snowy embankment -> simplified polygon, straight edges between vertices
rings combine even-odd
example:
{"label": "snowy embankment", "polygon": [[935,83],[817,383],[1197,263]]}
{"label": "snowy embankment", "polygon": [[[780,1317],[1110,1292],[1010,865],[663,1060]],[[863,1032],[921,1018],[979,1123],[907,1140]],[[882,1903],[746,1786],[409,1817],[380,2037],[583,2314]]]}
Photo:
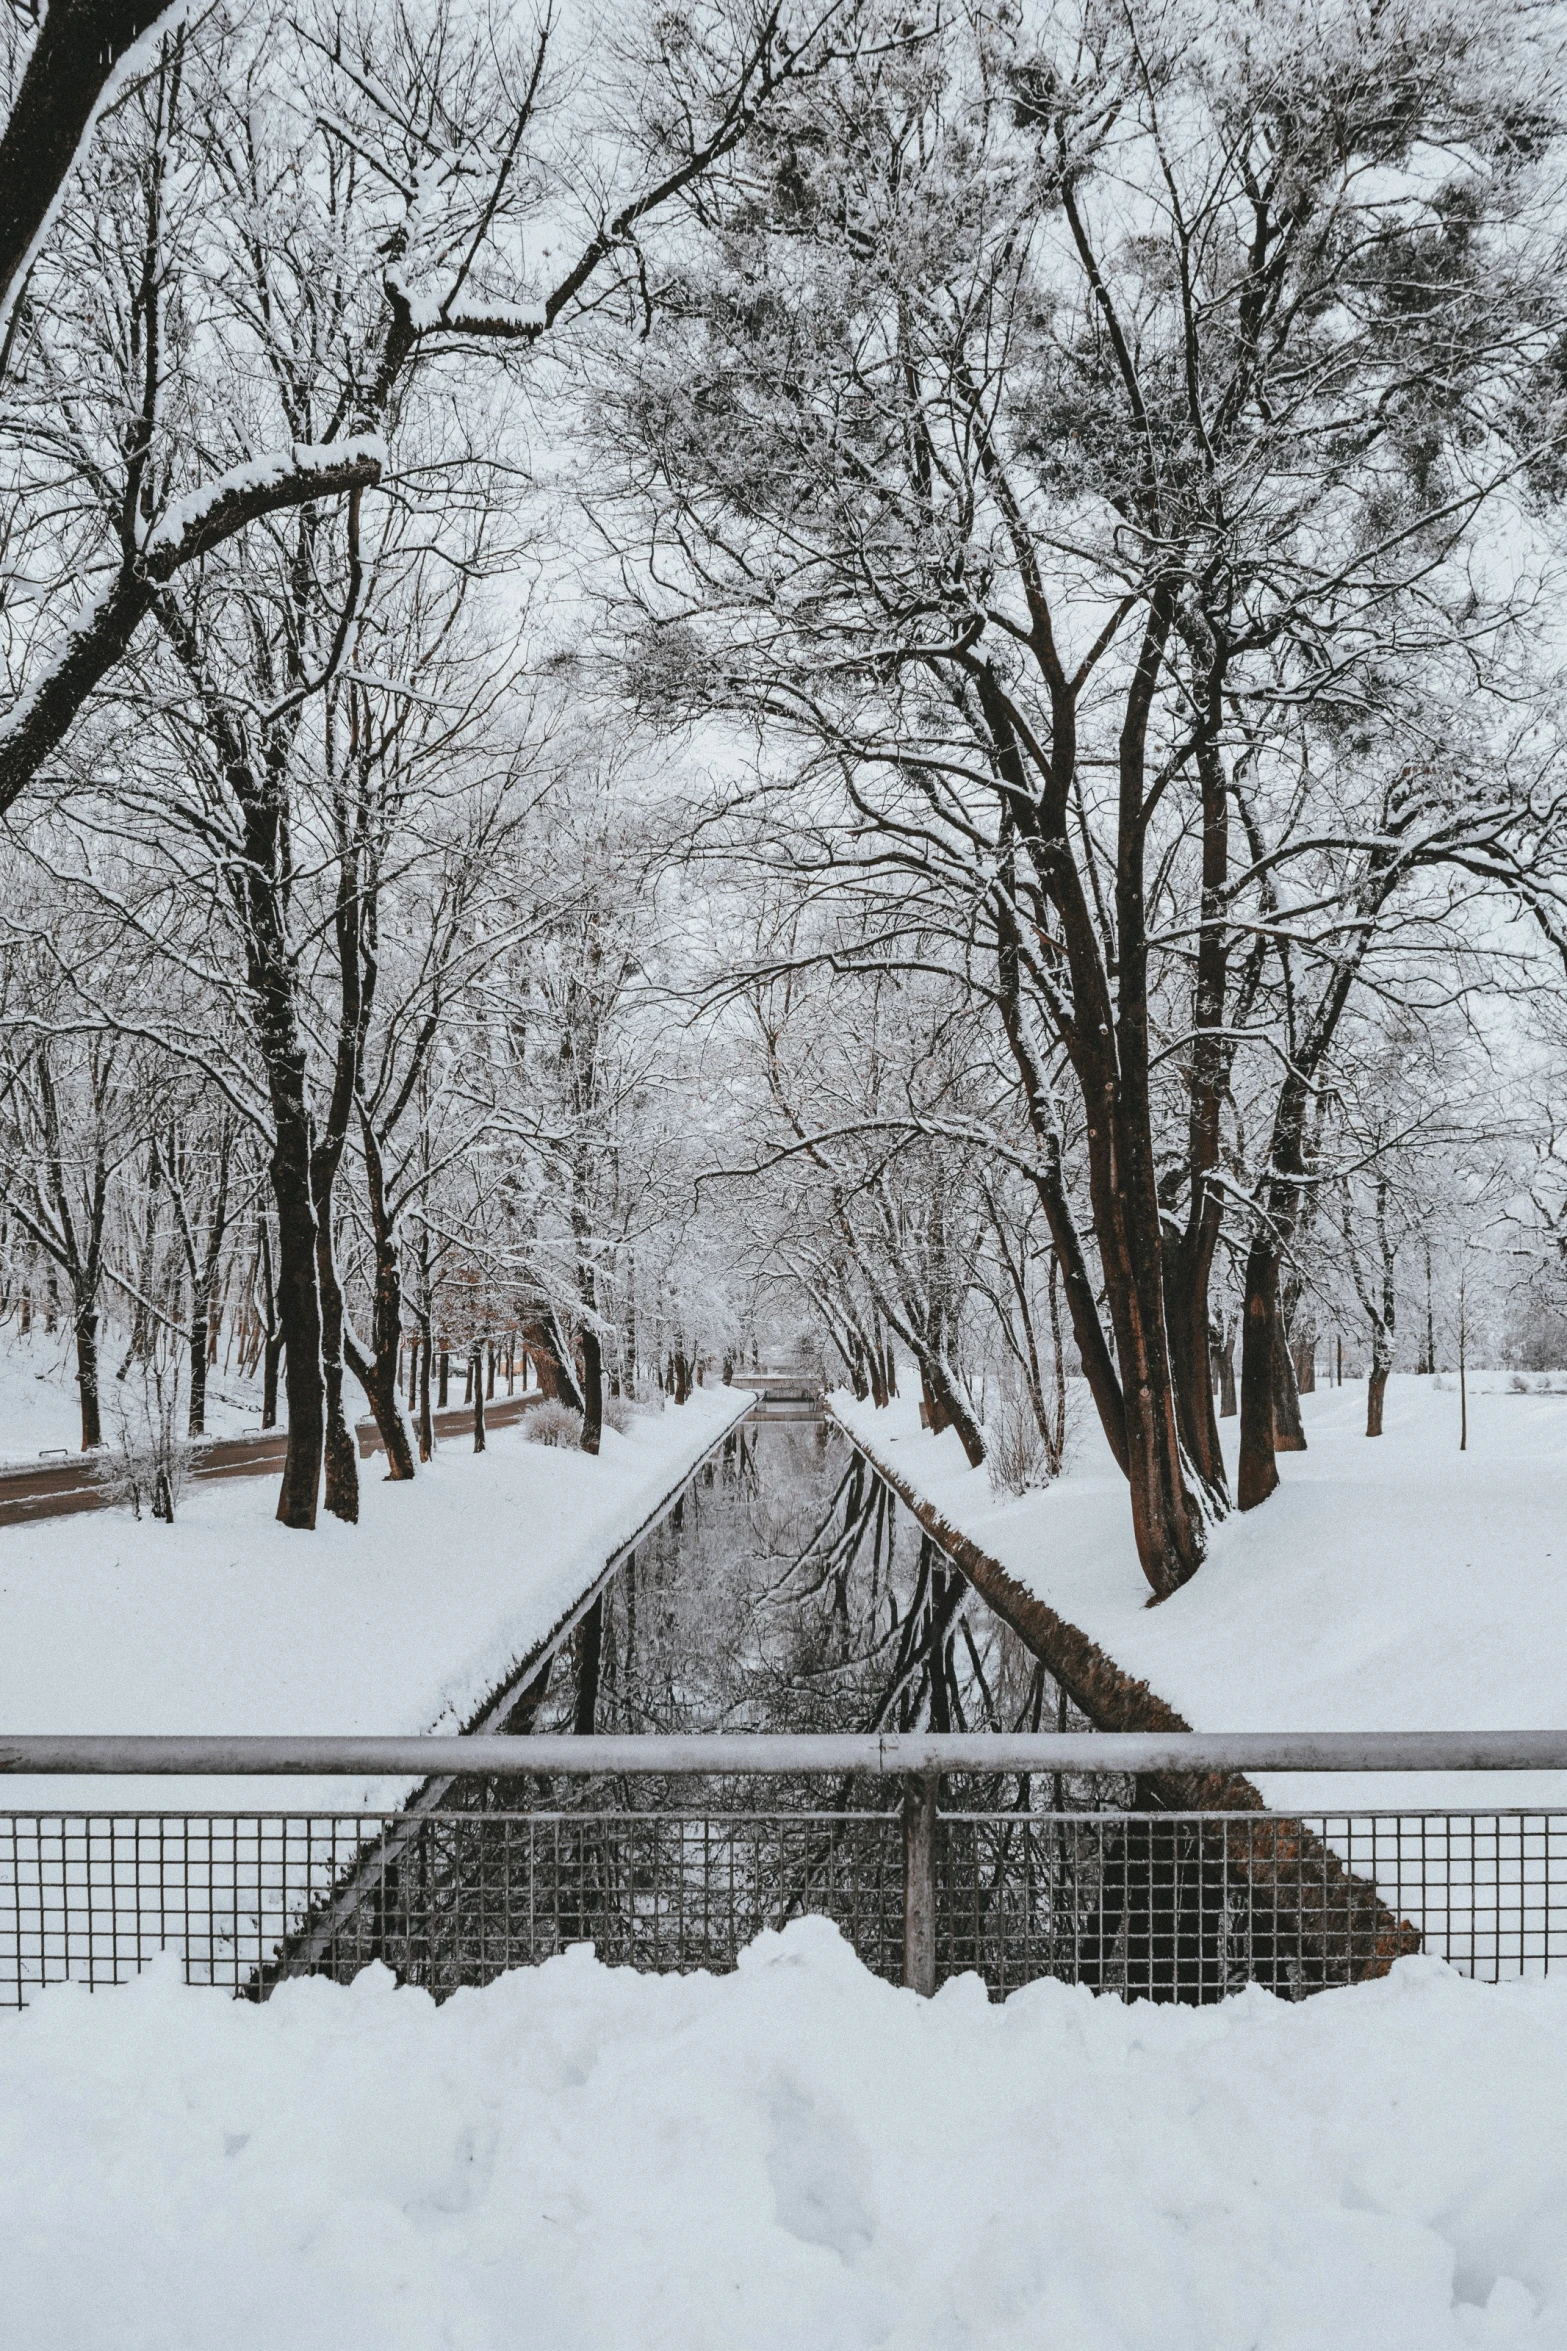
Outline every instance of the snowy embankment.
{"label": "snowy embankment", "polygon": [[[276,1524],[276,1476],[189,1488],[172,1527],[117,1511],[0,1528],[0,1729],[21,1732],[404,1734],[454,1729],[596,1581],[606,1562],[722,1437],[750,1400],[729,1389],[702,1389],[683,1407],[638,1414],[624,1436],[606,1430],[599,1458],[525,1442],[523,1424],[492,1430],[483,1456],[450,1444],[410,1484],[392,1485],[364,1464],[357,1527],[323,1515],[313,1535]],[[3,1781],[4,1808],[339,1809],[400,1803],[409,1783],[312,1779],[12,1779]]]}
{"label": "snowy embankment", "polygon": [[[1426,1378],[1394,1377],[1388,1389],[1385,1436],[1365,1438],[1363,1382],[1303,1398],[1309,1451],[1279,1457],[1281,1488],[1262,1508],[1219,1524],[1198,1577],[1154,1609],[1134,1551],[1126,1489],[1095,1429],[1080,1442],[1081,1461],[1051,1488],[1019,1498],[993,1494],[987,1470],[970,1471],[955,1432],[934,1438],[920,1430],[917,1404],[903,1399],[881,1412],[839,1393],[831,1401],[841,1420],[956,1527],[1200,1730],[1538,1729],[1562,1724],[1567,1700],[1567,1393],[1509,1393],[1507,1375],[1494,1374],[1470,1398],[1470,1450],[1458,1452],[1458,1395]],[[1270,1804],[1371,1808],[1408,1804],[1567,1804],[1564,1775],[1354,1775],[1268,1777],[1258,1781]],[[1221,1424],[1233,1470],[1234,1420]]]}
{"label": "snowy embankment", "polygon": [[1567,2342],[1567,1983],[1480,1990],[1428,1960],[1402,1962],[1390,1979],[1287,2006],[1256,1990],[1207,2009],[1134,2007],[1043,1981],[991,2006],[976,1978],[956,1979],[929,2003],[872,1979],[823,1921],[759,1939],[731,1977],[635,1975],[575,1952],[440,2006],[372,1969],[351,1988],[294,1980],[260,2008],[185,1989],[168,1962],[117,1993],[54,1990],[0,2033],[0,2164],[8,2181],[0,2296],[33,2351],[103,2351],[310,2337],[345,2351],[495,2350],[532,2343],[605,2351],[850,2351],[866,2346],[1083,2351],[1538,2351]]}
{"label": "snowy embankment", "polygon": [[[1489,1373],[1470,1385],[1468,1451],[1459,1453],[1459,1400],[1450,1382],[1396,1376],[1389,1385],[1383,1438],[1365,1438],[1363,1382],[1303,1398],[1309,1451],[1280,1457],[1281,1488],[1260,1509],[1217,1526],[1206,1562],[1190,1585],[1152,1609],[1133,1546],[1126,1489],[1095,1427],[1081,1439],[1079,1463],[1051,1488],[1019,1498],[993,1493],[987,1470],[970,1471],[955,1432],[923,1433],[916,1403],[903,1399],[881,1412],[839,1393],[832,1407],[870,1452],[1015,1578],[1198,1729],[1212,1732],[1521,1729],[1559,1727],[1567,1714],[1567,1394]],[[1567,1806],[1567,1774],[1256,1775],[1265,1803],[1288,1813]],[[1431,1925],[1449,1902],[1461,1914],[1474,1878],[1481,1910],[1495,1919],[1500,1891],[1515,1928],[1540,1865],[1406,1836],[1402,1856],[1393,1824],[1378,1833],[1372,1873],[1396,1910]],[[1363,1831],[1353,1853],[1340,1836],[1328,1840],[1360,1866],[1369,1848]],[[1541,1924],[1537,1897],[1529,1896],[1531,1930]],[[1236,1422],[1220,1424],[1233,1449]]]}
{"label": "snowy embankment", "polygon": [[[37,1468],[41,1457],[61,1452],[75,1456],[81,1447],[81,1417],[73,1335],[68,1326],[51,1335],[36,1328],[24,1337],[13,1330],[0,1334],[0,1466]],[[209,1437],[228,1437],[261,1433],[261,1390],[259,1381],[248,1382],[215,1366],[208,1380],[206,1426]],[[122,1395],[114,1377],[113,1348],[106,1333],[101,1405],[105,1438],[112,1443],[116,1432],[116,1407]]]}

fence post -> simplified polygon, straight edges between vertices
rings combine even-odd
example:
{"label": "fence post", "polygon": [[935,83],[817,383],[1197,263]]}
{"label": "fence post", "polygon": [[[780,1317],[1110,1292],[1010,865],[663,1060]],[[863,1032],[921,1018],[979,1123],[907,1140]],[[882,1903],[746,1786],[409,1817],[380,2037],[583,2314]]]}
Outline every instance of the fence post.
{"label": "fence post", "polygon": [[936,1981],[936,1844],[938,1780],[933,1776],[906,1779],[903,1799],[904,1985],[927,1997],[934,1993]]}

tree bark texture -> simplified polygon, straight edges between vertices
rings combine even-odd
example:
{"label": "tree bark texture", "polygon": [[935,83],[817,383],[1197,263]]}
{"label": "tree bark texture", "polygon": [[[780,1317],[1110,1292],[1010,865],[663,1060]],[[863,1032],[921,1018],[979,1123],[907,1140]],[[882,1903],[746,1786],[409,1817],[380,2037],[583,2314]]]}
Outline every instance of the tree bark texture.
{"label": "tree bark texture", "polygon": [[99,1316],[95,1302],[78,1311],[75,1322],[75,1340],[81,1416],[81,1448],[84,1453],[97,1449],[102,1443],[100,1399],[98,1330]]}
{"label": "tree bark texture", "polygon": [[[403,1310],[399,1236],[387,1193],[380,1141],[369,1118],[361,1113],[361,1133],[365,1160],[374,1260],[370,1350],[368,1356],[345,1327],[343,1348],[350,1367],[364,1391],[387,1454],[389,1480],[397,1482],[413,1479],[416,1470],[398,1376]],[[410,1350],[416,1367],[418,1350]]]}
{"label": "tree bark texture", "polygon": [[1242,1320],[1242,1357],[1240,1387],[1240,1452],[1237,1483],[1237,1505],[1243,1513],[1265,1501],[1278,1485],[1274,1440],[1274,1367],[1277,1254],[1267,1234],[1259,1228],[1248,1252]]}
{"label": "tree bark texture", "polygon": [[592,1456],[600,1452],[603,1422],[603,1377],[602,1352],[599,1334],[592,1324],[585,1322],[582,1335],[584,1404],[581,1449]]}
{"label": "tree bark texture", "polygon": [[272,1155],[271,1171],[279,1238],[277,1298],[284,1350],[284,1383],[288,1416],[288,1445],[277,1512],[280,1522],[297,1529],[315,1527],[325,1440],[325,1397],[315,1215],[311,1197],[309,1129],[303,1108],[303,1066],[300,1058],[298,1096],[286,1100]]}
{"label": "tree bark texture", "polygon": [[1296,1374],[1292,1352],[1285,1336],[1282,1318],[1275,1316],[1273,1326],[1273,1438],[1275,1451],[1306,1451],[1307,1443],[1300,1411]]}
{"label": "tree bark texture", "polygon": [[118,63],[143,34],[173,12],[168,0],[49,0],[0,141],[0,321],[7,317],[20,283],[86,138],[104,90]]}

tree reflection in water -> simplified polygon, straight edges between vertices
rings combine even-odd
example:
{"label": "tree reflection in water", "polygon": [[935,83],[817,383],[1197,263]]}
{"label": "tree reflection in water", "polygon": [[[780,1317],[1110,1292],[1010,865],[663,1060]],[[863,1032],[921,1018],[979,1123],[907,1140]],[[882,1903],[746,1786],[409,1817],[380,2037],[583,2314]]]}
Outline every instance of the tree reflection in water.
{"label": "tree reflection in water", "polygon": [[[824,1421],[746,1426],[733,1435],[589,1613],[529,1710],[528,1728],[556,1733],[592,1727],[603,1733],[961,1731],[1089,1727],[1038,1659],[996,1618],[839,1429]],[[552,1790],[557,1802],[844,1804],[849,1787],[802,1781],[676,1787],[639,1780]],[[945,1800],[978,1809],[1102,1801],[1098,1783],[999,1774],[948,1781]],[[857,1781],[856,1806],[895,1803],[896,1788]]]}

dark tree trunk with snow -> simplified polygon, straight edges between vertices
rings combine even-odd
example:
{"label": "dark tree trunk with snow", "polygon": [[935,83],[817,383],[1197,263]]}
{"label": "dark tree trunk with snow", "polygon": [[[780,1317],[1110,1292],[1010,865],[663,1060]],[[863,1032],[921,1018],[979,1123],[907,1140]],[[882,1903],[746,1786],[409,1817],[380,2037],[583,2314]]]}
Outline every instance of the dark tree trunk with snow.
{"label": "dark tree trunk with snow", "polygon": [[585,1323],[582,1334],[584,1408],[580,1449],[593,1456],[600,1452],[603,1422],[603,1397],[604,1385],[601,1342],[598,1332],[591,1323]]}
{"label": "dark tree trunk with snow", "polygon": [[29,260],[86,137],[95,110],[113,70],[143,33],[174,12],[170,0],[49,0],[0,141],[0,318],[5,318]]}
{"label": "dark tree trunk with snow", "polygon": [[419,1353],[420,1368],[419,1411],[419,1443],[421,1460],[428,1463],[434,1456],[434,1437],[431,1398],[432,1344],[430,1332],[427,1327],[422,1334]]}
{"label": "dark tree trunk with snow", "polygon": [[1273,1438],[1275,1451],[1305,1451],[1307,1446],[1299,1405],[1296,1375],[1292,1352],[1285,1336],[1282,1319],[1276,1316],[1274,1322],[1273,1368]]}
{"label": "dark tree trunk with snow", "polygon": [[345,1325],[344,1347],[349,1366],[362,1386],[387,1453],[389,1480],[406,1481],[415,1477],[412,1447],[398,1378],[403,1312],[400,1241],[389,1201],[379,1140],[368,1117],[360,1114],[374,1257],[370,1353],[366,1355]]}
{"label": "dark tree trunk with snow", "polygon": [[99,1315],[95,1304],[89,1304],[77,1314],[75,1322],[75,1341],[81,1417],[81,1448],[84,1453],[97,1449],[102,1442],[99,1377],[100,1368],[98,1338]]}
{"label": "dark tree trunk with snow", "polygon": [[1237,1481],[1237,1503],[1242,1512],[1260,1505],[1278,1486],[1274,1438],[1277,1254],[1265,1233],[1259,1228],[1248,1251],[1242,1318],[1242,1358],[1240,1384],[1240,1450]]}
{"label": "dark tree trunk with snow", "polygon": [[280,1522],[296,1529],[315,1527],[325,1440],[325,1395],[322,1362],[321,1300],[318,1286],[316,1221],[311,1197],[309,1131],[301,1100],[297,1117],[290,1108],[280,1120],[271,1162],[272,1184],[278,1223],[277,1301],[284,1360],[284,1388],[287,1406],[287,1451],[277,1512]]}

